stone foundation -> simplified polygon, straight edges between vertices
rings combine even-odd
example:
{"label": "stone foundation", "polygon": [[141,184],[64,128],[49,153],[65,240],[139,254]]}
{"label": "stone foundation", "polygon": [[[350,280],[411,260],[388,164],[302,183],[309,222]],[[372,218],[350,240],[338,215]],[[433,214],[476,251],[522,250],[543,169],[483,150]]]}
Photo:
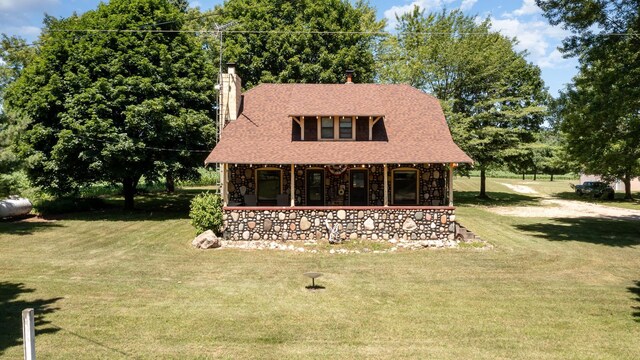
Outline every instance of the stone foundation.
{"label": "stone foundation", "polygon": [[329,238],[329,233],[325,221],[331,226],[338,225],[340,239],[401,240],[450,240],[454,238],[455,226],[455,208],[451,207],[324,207],[320,208],[302,207],[224,207],[224,238],[228,240],[301,240],[312,241]]}

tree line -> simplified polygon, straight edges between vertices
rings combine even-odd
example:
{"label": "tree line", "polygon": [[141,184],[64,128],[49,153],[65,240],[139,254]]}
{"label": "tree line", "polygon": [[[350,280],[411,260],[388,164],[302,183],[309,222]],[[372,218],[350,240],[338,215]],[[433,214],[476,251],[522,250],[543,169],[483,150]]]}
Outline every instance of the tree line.
{"label": "tree line", "polygon": [[[84,14],[58,19],[45,16],[43,32],[34,47],[15,37],[3,36],[0,49],[0,171],[0,191],[9,192],[17,185],[12,169],[23,168],[32,183],[56,195],[71,194],[96,181],[122,184],[127,209],[132,207],[139,179],[174,181],[194,177],[207,151],[215,145],[215,85],[220,60],[236,62],[246,90],[262,82],[342,83],[347,67],[356,70],[355,82],[408,83],[439,98],[455,140],[474,160],[481,173],[480,196],[486,196],[486,170],[504,166],[516,172],[559,174],[577,169],[625,179],[639,175],[638,152],[637,69],[637,37],[601,38],[584,36],[602,17],[602,13],[575,15],[576,8],[566,2],[538,1],[550,21],[575,30],[575,36],[566,40],[563,51],[580,57],[581,72],[558,100],[551,99],[540,76],[540,69],[526,60],[526,52],[515,51],[517,40],[493,31],[489,19],[480,20],[456,10],[427,13],[418,8],[397,17],[396,31],[385,33],[386,21],[376,19],[375,10],[366,1],[326,0],[267,1],[230,0],[207,11],[189,7],[186,0],[114,0]],[[624,12],[631,32],[638,27],[637,9]],[[214,30],[222,24],[232,24],[222,35]],[[617,74],[626,69],[627,76],[618,79]]]}

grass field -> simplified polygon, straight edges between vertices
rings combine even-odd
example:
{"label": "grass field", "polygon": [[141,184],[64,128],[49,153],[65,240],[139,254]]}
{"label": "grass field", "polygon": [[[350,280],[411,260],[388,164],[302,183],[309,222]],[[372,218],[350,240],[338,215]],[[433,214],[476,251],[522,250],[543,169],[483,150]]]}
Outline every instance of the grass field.
{"label": "grass field", "polygon": [[[458,220],[495,246],[491,250],[463,249],[339,255],[265,251],[218,250],[196,251],[189,246],[195,232],[187,220],[188,200],[196,191],[184,191],[176,195],[147,195],[138,202],[140,210],[126,213],[116,209],[65,215],[55,222],[0,222],[0,358],[22,358],[20,312],[25,307],[37,308],[37,357],[46,359],[143,358],[287,358],[582,359],[636,359],[640,351],[640,223],[611,219],[548,219],[499,216],[487,211],[487,206],[538,206],[539,197],[513,193],[501,183],[520,184],[516,179],[489,179],[488,190],[495,199],[485,203],[474,199],[479,179],[456,179]],[[569,182],[530,182],[526,184],[549,195],[566,191]],[[320,291],[306,291],[307,280],[301,273],[313,270],[326,274],[317,281],[326,288]]]}

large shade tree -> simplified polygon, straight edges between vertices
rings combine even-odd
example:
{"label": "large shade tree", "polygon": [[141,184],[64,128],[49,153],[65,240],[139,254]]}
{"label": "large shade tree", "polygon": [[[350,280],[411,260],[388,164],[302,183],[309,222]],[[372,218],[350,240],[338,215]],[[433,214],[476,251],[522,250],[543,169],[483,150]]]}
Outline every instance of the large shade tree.
{"label": "large shade tree", "polygon": [[[211,31],[215,30],[217,25],[233,24],[225,30],[223,37],[223,61],[235,62],[246,89],[263,82],[272,83],[343,83],[345,70],[350,68],[356,71],[355,82],[372,82],[374,78],[374,59],[372,50],[378,38],[376,33],[384,29],[384,21],[376,20],[375,10],[364,1],[332,0],[323,1],[305,0],[229,0],[209,11],[202,13],[195,9],[190,12],[193,28]],[[214,58],[219,56],[219,42],[218,33],[209,33],[208,46]]]}
{"label": "large shade tree", "polygon": [[562,96],[561,117],[561,128],[566,134],[568,155],[581,164],[584,171],[601,175],[607,179],[621,178],[625,185],[625,198],[631,198],[630,183],[632,178],[640,175],[640,2],[636,0],[536,0],[552,24],[561,26],[572,32],[563,42],[562,50],[566,56],[577,56],[580,63],[580,73]]}
{"label": "large shade tree", "polygon": [[0,197],[16,193],[20,190],[21,180],[23,177],[21,170],[21,162],[14,150],[13,145],[22,128],[23,123],[19,117],[12,113],[7,112],[4,106],[4,93],[8,86],[16,80],[35,55],[35,48],[19,37],[2,35],[0,37]]}
{"label": "large shade tree", "polygon": [[540,68],[524,60],[526,53],[514,51],[515,40],[492,31],[489,20],[480,22],[457,11],[426,14],[416,6],[413,11],[398,17],[397,33],[382,42],[378,53],[379,75],[382,82],[405,82],[434,95],[442,102],[454,139],[474,160],[481,173],[480,197],[486,197],[486,171],[491,168],[520,162],[527,156],[529,150],[526,144],[534,141],[534,134],[542,123],[548,97],[540,76]]}
{"label": "large shade tree", "polygon": [[156,0],[111,0],[84,14],[62,19],[46,18],[38,54],[16,82],[7,89],[5,106],[27,117],[29,122],[21,140],[21,153],[27,160],[28,173],[34,183],[52,192],[65,194],[75,191],[82,185],[103,181],[122,184],[126,208],[132,208],[137,183],[142,176],[152,179],[170,172],[177,177],[195,175],[195,169],[202,164],[203,153],[190,151],[211,149],[215,133],[212,104],[215,76],[211,64],[193,33],[167,31],[183,29],[185,8],[180,1]]}

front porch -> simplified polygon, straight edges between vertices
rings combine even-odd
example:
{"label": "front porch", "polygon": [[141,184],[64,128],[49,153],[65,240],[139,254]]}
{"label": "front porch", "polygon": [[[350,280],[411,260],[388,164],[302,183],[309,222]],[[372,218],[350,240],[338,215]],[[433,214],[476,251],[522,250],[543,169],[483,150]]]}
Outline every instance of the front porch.
{"label": "front porch", "polygon": [[222,190],[224,206],[312,206],[316,207],[333,206],[453,206],[452,179],[453,164],[439,164],[378,164],[356,165],[333,165],[229,164],[223,164]]}
{"label": "front porch", "polygon": [[383,240],[409,240],[444,241],[453,239],[455,228],[455,211],[452,193],[452,174],[453,164],[424,164],[302,165],[260,164],[223,164],[224,238],[236,240],[316,240],[329,237],[330,228],[336,227],[340,238]]}

